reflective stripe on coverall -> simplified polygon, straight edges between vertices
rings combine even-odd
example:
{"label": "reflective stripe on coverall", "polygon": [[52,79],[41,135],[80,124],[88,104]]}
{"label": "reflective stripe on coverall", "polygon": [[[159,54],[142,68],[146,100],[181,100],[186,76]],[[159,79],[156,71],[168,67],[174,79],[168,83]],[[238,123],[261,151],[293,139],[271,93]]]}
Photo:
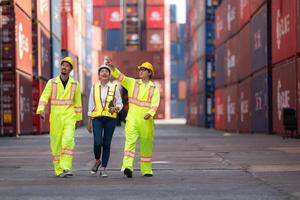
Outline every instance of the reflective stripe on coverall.
{"label": "reflective stripe on coverall", "polygon": [[109,105],[111,101],[115,101],[114,100],[115,93],[117,86],[116,84],[111,84],[108,90],[108,93],[106,97],[105,105],[102,105],[101,96],[101,86],[97,87],[98,85],[99,84],[94,84],[93,87],[93,95],[94,99],[93,99],[95,107],[91,113],[91,116],[92,118],[104,116],[116,119],[117,117],[117,113],[115,113],[111,114],[109,111]]}
{"label": "reflective stripe on coverall", "polygon": [[[152,174],[152,153],[153,149],[154,127],[154,116],[158,107],[160,99],[160,94],[158,89],[151,80],[146,86],[141,80],[137,80],[129,77],[124,76],[118,69],[112,70],[112,76],[120,81],[121,85],[128,90],[128,96],[129,108],[128,113],[126,118],[125,131],[125,142],[124,155],[122,167],[122,171],[127,168],[133,171],[133,164],[135,155],[136,147],[136,142],[139,136],[140,140],[141,170],[142,175],[147,174]],[[147,120],[143,119],[146,113],[150,114],[152,117]]]}
{"label": "reflective stripe on coverall", "polygon": [[62,83],[59,76],[57,76],[47,82],[45,89],[44,89],[39,101],[39,105],[37,109],[37,114],[40,114],[45,108],[45,107],[50,99],[50,145],[52,153],[53,162],[55,175],[57,176],[61,174],[65,170],[72,170],[72,163],[74,151],[75,143],[75,137],[74,139],[76,121],[82,120],[82,115],[81,94],[80,87],[79,83],[70,76],[67,84],[65,88]]}

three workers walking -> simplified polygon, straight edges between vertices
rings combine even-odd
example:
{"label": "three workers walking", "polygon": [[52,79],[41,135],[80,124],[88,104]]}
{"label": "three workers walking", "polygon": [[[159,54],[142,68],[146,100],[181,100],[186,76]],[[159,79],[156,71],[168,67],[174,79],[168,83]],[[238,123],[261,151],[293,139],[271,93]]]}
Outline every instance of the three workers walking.
{"label": "three workers walking", "polygon": [[[94,149],[95,163],[91,170],[92,174],[96,174],[100,166],[100,176],[107,177],[107,173],[106,169],[110,155],[110,146],[116,123],[117,114],[123,107],[121,96],[116,84],[110,82],[111,76],[118,80],[123,87],[128,90],[128,100],[129,106],[125,128],[125,140],[124,155],[121,170],[128,178],[132,178],[134,167],[133,165],[136,151],[136,143],[139,138],[140,142],[140,160],[141,174],[146,177],[150,177],[153,175],[152,166],[152,159],[154,132],[154,117],[158,107],[160,99],[160,94],[158,89],[151,80],[154,73],[154,68],[151,63],[146,62],[138,67],[139,79],[130,78],[121,73],[111,61],[109,58],[106,58],[104,64],[98,68],[98,72],[99,82],[94,84],[90,92],[88,111],[88,131],[93,132],[94,140]],[[77,124],[82,118],[81,95],[79,83],[70,76],[70,73],[75,66],[73,61],[69,56],[61,60],[61,72],[59,76],[49,80],[40,98],[37,114],[39,114],[43,117],[46,104],[50,103],[50,145],[52,153],[54,170],[55,176],[65,177],[72,176],[72,163],[75,144],[75,139],[74,135]]]}

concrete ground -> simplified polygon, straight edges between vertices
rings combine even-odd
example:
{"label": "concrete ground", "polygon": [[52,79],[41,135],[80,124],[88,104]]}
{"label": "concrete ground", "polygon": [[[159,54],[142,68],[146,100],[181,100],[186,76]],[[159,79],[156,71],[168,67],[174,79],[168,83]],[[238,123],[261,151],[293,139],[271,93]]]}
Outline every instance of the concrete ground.
{"label": "concrete ground", "polygon": [[231,134],[184,125],[183,120],[173,120],[171,121],[158,121],[156,126],[154,155],[153,160],[154,176],[150,178],[142,177],[139,171],[139,155],[137,155],[134,174],[132,179],[126,178],[120,171],[123,152],[124,136],[123,127],[118,127],[115,132],[112,143],[111,156],[109,164],[109,178],[103,178],[98,175],[90,175],[89,170],[93,164],[93,140],[92,135],[88,134],[85,128],[79,128],[76,133],[76,144],[74,161],[73,178],[57,178],[53,176],[48,135],[28,136],[22,136],[18,138],[0,138],[0,200],[17,199],[36,200],[40,199],[87,200],[91,199],[112,200],[151,200],[155,199],[164,200],[268,200],[286,200],[300,199],[300,139],[288,139],[284,140],[280,137],[275,135],[249,134]]}

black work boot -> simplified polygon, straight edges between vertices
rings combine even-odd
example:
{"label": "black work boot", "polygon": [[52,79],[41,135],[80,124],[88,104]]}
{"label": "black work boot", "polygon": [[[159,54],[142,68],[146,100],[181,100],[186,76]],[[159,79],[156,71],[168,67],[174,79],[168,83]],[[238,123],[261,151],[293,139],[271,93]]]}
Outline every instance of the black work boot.
{"label": "black work boot", "polygon": [[132,178],[132,171],[130,169],[126,168],[125,167],[124,173],[128,178]]}
{"label": "black work boot", "polygon": [[92,174],[96,174],[101,163],[101,161],[99,162],[95,162],[94,166],[91,168],[90,173]]}

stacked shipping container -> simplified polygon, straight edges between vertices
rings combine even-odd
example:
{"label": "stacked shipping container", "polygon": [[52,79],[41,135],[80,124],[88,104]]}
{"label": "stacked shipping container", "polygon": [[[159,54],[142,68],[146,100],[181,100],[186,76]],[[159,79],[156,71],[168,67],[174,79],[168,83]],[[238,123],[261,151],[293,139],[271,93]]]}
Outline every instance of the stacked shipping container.
{"label": "stacked shipping container", "polygon": [[184,70],[184,24],[177,24],[176,13],[176,5],[171,5],[170,10],[171,17],[170,18],[171,30],[170,35],[171,33],[171,42],[170,46],[171,52],[171,118],[181,118],[185,117],[185,92],[186,88]]}
{"label": "stacked shipping container", "polygon": [[[214,81],[214,46],[213,42],[214,38],[214,17],[215,9],[220,4],[218,0],[211,1],[201,0],[202,1],[188,0],[187,19],[188,24],[186,29],[185,44],[186,44],[185,51],[187,53],[185,61],[186,68],[185,71],[187,83],[187,124],[197,125],[203,127],[213,127],[214,123],[214,111],[213,104],[215,95],[214,90],[215,86]],[[219,57],[225,56],[222,49],[218,53],[224,54]]]}

